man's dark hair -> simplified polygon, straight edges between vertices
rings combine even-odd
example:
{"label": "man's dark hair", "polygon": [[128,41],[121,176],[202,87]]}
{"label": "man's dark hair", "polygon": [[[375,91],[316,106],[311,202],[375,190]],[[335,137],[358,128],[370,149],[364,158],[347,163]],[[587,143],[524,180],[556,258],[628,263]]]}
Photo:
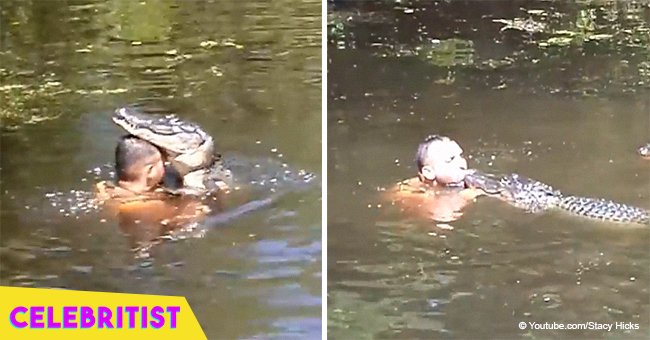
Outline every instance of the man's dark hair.
{"label": "man's dark hair", "polygon": [[132,135],[127,135],[120,138],[115,150],[115,167],[116,175],[118,180],[127,181],[137,180],[139,174],[133,172],[132,167],[140,161],[154,155],[159,151],[155,146],[144,140],[138,138]]}
{"label": "man's dark hair", "polygon": [[416,155],[416,163],[418,172],[421,172],[423,167],[426,165],[426,159],[428,155],[428,151],[429,147],[433,142],[442,141],[448,140],[450,138],[444,136],[436,135],[430,135],[425,138],[423,142],[419,144],[418,149]]}

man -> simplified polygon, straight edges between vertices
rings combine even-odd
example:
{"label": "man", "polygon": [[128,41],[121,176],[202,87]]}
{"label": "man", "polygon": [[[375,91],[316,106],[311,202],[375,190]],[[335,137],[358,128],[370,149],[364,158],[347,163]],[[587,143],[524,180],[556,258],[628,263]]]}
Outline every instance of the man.
{"label": "man", "polygon": [[210,211],[209,207],[194,197],[177,196],[169,194],[159,186],[165,175],[165,169],[160,150],[148,142],[133,136],[123,136],[118,143],[115,152],[116,184],[104,181],[97,184],[97,200],[106,207],[111,214],[117,215],[121,229],[132,237],[135,244],[150,241],[170,230],[183,226],[196,221],[203,217]]}
{"label": "man", "polygon": [[442,222],[450,222],[456,220],[462,216],[462,209],[476,198],[485,193],[479,189],[471,189],[465,188],[464,177],[472,171],[467,169],[467,162],[462,155],[463,150],[456,142],[446,136],[430,135],[419,146],[416,154],[417,176],[400,182],[389,191],[389,198],[392,204],[397,205],[404,211]]}

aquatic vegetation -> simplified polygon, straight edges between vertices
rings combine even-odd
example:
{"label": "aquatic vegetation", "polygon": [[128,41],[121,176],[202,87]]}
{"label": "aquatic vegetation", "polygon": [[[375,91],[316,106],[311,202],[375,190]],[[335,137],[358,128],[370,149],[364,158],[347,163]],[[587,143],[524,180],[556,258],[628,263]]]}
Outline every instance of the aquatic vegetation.
{"label": "aquatic vegetation", "polygon": [[[635,92],[650,85],[648,66],[650,59],[650,28],[646,18],[650,12],[650,1],[629,2],[625,1],[531,2],[524,9],[505,3],[497,7],[485,5],[486,14],[481,15],[465,11],[467,5],[443,2],[427,3],[404,1],[374,1],[372,6],[331,4],[328,16],[328,43],[338,49],[368,49],[376,58],[415,59],[432,66],[433,83],[447,85],[459,83],[483,84],[495,90],[516,86],[515,82],[526,82],[520,76],[524,71],[543,81],[524,88],[536,91],[585,95],[607,92]],[[519,10],[518,14],[510,17],[501,15],[512,11],[499,11],[498,8]],[[565,72],[567,62],[574,66],[569,73]]]}
{"label": "aquatic vegetation", "polygon": [[[34,77],[39,80],[21,84],[20,79],[24,74],[7,76],[17,82],[0,85],[0,125],[5,129],[14,129],[23,124],[34,124],[58,118],[66,112],[63,101],[67,99],[72,95],[113,95],[128,92],[126,88],[109,89],[105,88],[71,89],[58,80],[56,75],[52,73],[38,77],[28,72],[27,76]],[[8,74],[8,70],[0,69],[1,74]]]}
{"label": "aquatic vegetation", "polygon": [[399,45],[382,45],[378,44],[375,46],[378,51],[374,54],[381,57],[416,57],[426,62],[436,66],[445,67],[474,65],[475,52],[472,41],[460,39],[448,39],[444,40],[436,39],[431,39],[426,42],[413,47],[405,44]]}
{"label": "aquatic vegetation", "polygon": [[429,44],[424,44],[417,47],[416,50],[419,57],[423,58],[428,62],[437,66],[459,66],[474,65],[475,51],[472,41],[454,38],[444,40],[434,39],[430,40]]}
{"label": "aquatic vegetation", "polygon": [[611,9],[608,11],[600,11],[602,17],[608,24],[597,25],[599,18],[595,9],[584,9],[579,11],[575,22],[569,24],[567,29],[560,29],[550,32],[548,38],[539,40],[538,45],[543,48],[546,47],[561,47],[571,45],[582,45],[591,42],[611,41],[615,45],[620,46],[622,45],[630,47],[643,47],[640,43],[644,43],[645,47],[650,40],[650,30],[642,20],[638,25],[634,25],[627,29],[621,29],[620,25],[616,23],[617,17],[617,13]]}
{"label": "aquatic vegetation", "polygon": [[334,45],[339,49],[345,49],[350,41],[354,41],[354,34],[352,30],[348,25],[354,22],[350,13],[344,13],[333,12],[328,14],[327,21],[327,35],[329,44]]}
{"label": "aquatic vegetation", "polygon": [[62,111],[58,110],[56,95],[71,92],[62,87],[60,82],[51,79],[30,85],[24,84],[8,84],[0,85],[0,125],[4,128],[13,128],[20,124],[32,124],[47,120],[54,119],[60,116]]}

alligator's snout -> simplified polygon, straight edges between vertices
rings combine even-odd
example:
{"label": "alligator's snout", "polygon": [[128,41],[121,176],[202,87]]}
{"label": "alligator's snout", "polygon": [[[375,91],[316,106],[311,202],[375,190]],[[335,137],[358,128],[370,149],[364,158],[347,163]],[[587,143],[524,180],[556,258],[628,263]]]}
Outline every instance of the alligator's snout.
{"label": "alligator's snout", "polygon": [[466,175],[464,181],[466,186],[470,188],[475,188],[480,189],[489,194],[497,194],[501,192],[503,188],[501,184],[498,179],[491,175],[474,170]]}
{"label": "alligator's snout", "polygon": [[114,111],[113,117],[111,118],[115,121],[116,120],[126,120],[128,115],[131,115],[132,117],[132,113],[129,112],[127,108],[122,107]]}
{"label": "alligator's snout", "polygon": [[112,118],[113,122],[118,125],[128,130],[128,128],[140,128],[142,124],[141,123],[146,120],[146,116],[144,116],[125,107],[123,107],[114,111]]}

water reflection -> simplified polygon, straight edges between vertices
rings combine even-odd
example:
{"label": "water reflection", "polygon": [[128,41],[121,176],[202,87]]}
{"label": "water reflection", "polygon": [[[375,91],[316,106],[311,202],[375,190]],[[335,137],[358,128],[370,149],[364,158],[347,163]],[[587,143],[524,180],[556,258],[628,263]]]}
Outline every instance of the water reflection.
{"label": "water reflection", "polygon": [[[481,199],[466,208],[464,216],[445,229],[428,220],[404,213],[380,199],[384,189],[417,173],[413,159],[418,143],[431,132],[450,136],[462,145],[470,166],[489,172],[524,174],[564,191],[592,197],[602,197],[650,209],[648,163],[634,152],[650,135],[650,106],[643,68],[648,56],[631,45],[619,48],[604,44],[569,45],[566,49],[546,50],[537,44],[550,36],[516,29],[501,30],[502,24],[491,20],[534,17],[557,29],[574,25],[582,10],[590,11],[590,5],[559,2],[467,2],[387,3],[379,1],[356,3],[334,1],[329,13],[328,130],[328,255],[328,327],[331,338],[504,338],[521,337],[586,338],[612,336],[600,331],[519,330],[518,322],[638,322],[640,330],[615,330],[611,335],[642,338],[647,332],[649,304],[650,262],[647,254],[648,228],[634,228],[573,217],[559,212],[528,214],[495,200]],[[603,7],[618,12],[615,24],[633,30],[645,30],[648,9],[645,5],[637,12],[618,2]],[[527,12],[538,9],[551,14],[545,20]],[[608,28],[599,23],[604,10],[596,9],[598,27]],[[622,19],[629,10],[631,20]]]}
{"label": "water reflection", "polygon": [[[179,1],[136,2],[116,0],[79,3],[4,1],[0,7],[2,19],[0,64],[2,116],[0,280],[1,284],[186,296],[208,336],[225,338],[301,336],[320,337],[320,141],[320,2],[252,1],[185,2]],[[232,159],[242,182],[251,183],[251,190],[236,195],[222,207],[227,212],[246,202],[263,200],[276,191],[286,193],[272,204],[212,228],[197,238],[187,235],[155,245],[145,259],[133,256],[131,239],[120,232],[117,220],[104,215],[91,204],[93,184],[112,177],[110,166],[117,137],[123,133],[109,121],[114,108],[134,103],[157,113],[171,112],[200,124],[215,138],[218,152]],[[307,186],[295,187],[291,180],[308,173],[317,174]]]}

